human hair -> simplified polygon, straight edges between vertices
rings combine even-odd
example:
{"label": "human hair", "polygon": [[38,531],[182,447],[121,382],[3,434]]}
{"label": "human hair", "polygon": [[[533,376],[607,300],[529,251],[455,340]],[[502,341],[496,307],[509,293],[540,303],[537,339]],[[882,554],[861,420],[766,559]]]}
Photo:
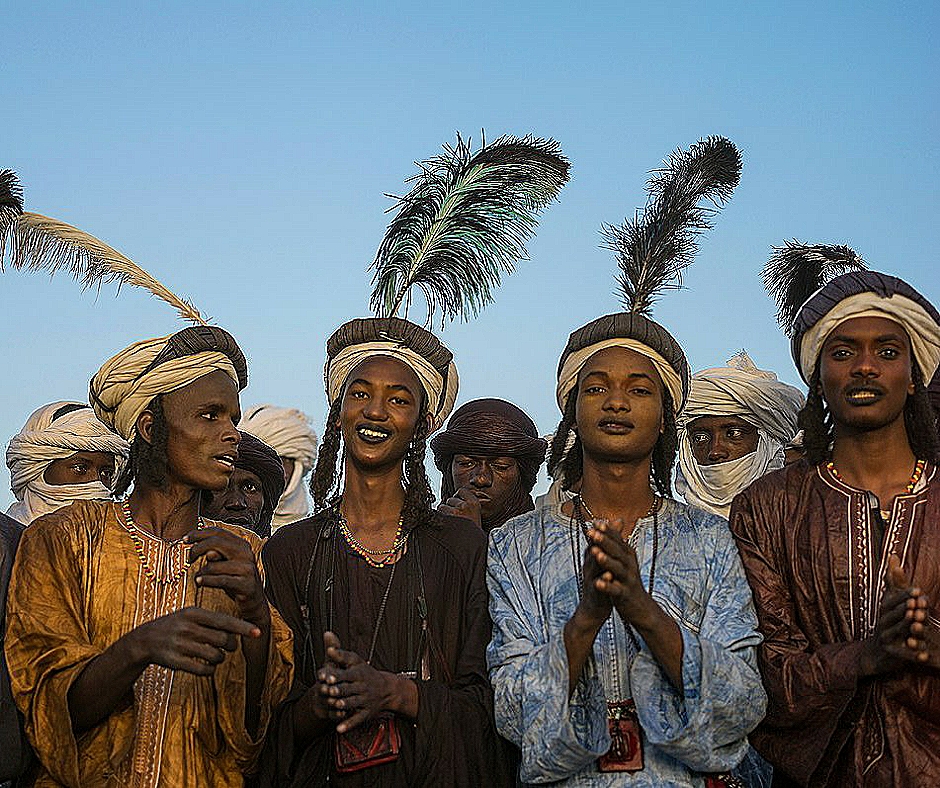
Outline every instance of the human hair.
{"label": "human hair", "polygon": [[169,430],[163,406],[163,394],[153,398],[146,408],[153,415],[152,439],[149,443],[136,433],[131,443],[128,461],[115,483],[113,492],[116,498],[123,496],[133,483],[137,484],[142,483],[147,486],[160,489],[165,485],[168,473],[168,460],[167,449]]}
{"label": "human hair", "polygon": [[[429,429],[428,411],[426,398],[422,397],[418,421],[403,462],[402,482],[406,491],[401,516],[404,523],[417,524],[430,513],[434,500],[430,482],[425,469],[425,459]],[[339,500],[342,476],[340,450],[342,443],[341,430],[339,425],[342,397],[341,395],[331,405],[314,470],[311,476],[310,489],[316,511],[321,511],[334,505]]]}
{"label": "human hair", "polygon": [[[931,405],[920,367],[916,360],[912,360],[911,373],[914,391],[906,400],[903,411],[906,433],[911,450],[917,458],[937,462],[940,457],[940,439],[937,432],[936,415]],[[822,395],[820,381],[820,360],[818,360],[810,379],[806,402],[798,416],[798,426],[804,431],[803,444],[807,461],[813,466],[828,460],[834,438],[834,425],[831,413]]]}
{"label": "human hair", "polygon": [[[551,445],[548,464],[549,471],[553,474],[561,472],[563,489],[570,490],[581,478],[583,471],[583,448],[576,427],[577,388],[575,386],[567,395],[563,416],[556,430]],[[662,390],[663,423],[664,427],[653,449],[651,464],[651,481],[659,495],[666,497],[672,497],[671,477],[678,447],[678,435],[672,397],[667,388],[663,385]],[[566,453],[569,437],[573,432],[575,436],[574,442]]]}

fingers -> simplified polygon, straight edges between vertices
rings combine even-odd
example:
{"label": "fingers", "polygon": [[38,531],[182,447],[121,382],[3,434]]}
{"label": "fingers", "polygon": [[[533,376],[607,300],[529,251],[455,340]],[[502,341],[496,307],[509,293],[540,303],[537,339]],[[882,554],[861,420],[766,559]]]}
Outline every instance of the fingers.
{"label": "fingers", "polygon": [[368,709],[361,709],[348,718],[339,723],[336,729],[338,733],[344,733],[367,721],[372,715]]}
{"label": "fingers", "polygon": [[335,663],[341,668],[350,668],[360,664],[365,664],[365,660],[356,652],[344,650],[337,647],[327,649],[326,655],[328,659]]}
{"label": "fingers", "polygon": [[246,637],[260,637],[261,631],[257,626],[249,622],[231,615],[217,611],[208,610],[201,608],[188,608],[189,616],[195,623],[200,624],[208,628]]}
{"label": "fingers", "polygon": [[203,555],[210,561],[232,560],[238,558],[253,560],[253,555],[249,544],[245,540],[231,532],[217,527],[212,527],[192,530],[184,537],[184,541],[193,545],[190,551],[190,561],[194,562]]}
{"label": "fingers", "polygon": [[888,560],[888,585],[896,589],[907,589],[910,585],[910,581],[901,566],[900,558],[897,555],[891,554]]}

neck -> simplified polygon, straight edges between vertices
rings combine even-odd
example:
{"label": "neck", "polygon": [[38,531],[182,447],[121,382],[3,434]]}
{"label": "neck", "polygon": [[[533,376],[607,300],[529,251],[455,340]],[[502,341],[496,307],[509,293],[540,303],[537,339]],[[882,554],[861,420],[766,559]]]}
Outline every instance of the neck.
{"label": "neck", "polygon": [[634,462],[615,463],[597,460],[585,453],[584,458],[580,496],[596,518],[619,519],[631,529],[635,522],[649,511],[655,496],[650,486],[651,460],[649,456]]}
{"label": "neck", "polygon": [[200,512],[200,491],[190,487],[169,482],[165,488],[157,488],[135,481],[134,489],[127,501],[136,525],[156,536],[172,541],[179,539],[196,527]]}
{"label": "neck", "polygon": [[907,483],[916,460],[908,439],[902,415],[894,422],[876,430],[858,431],[836,424],[832,460],[839,473],[852,485],[864,489],[877,490],[885,487],[887,480],[903,480]]}
{"label": "neck", "polygon": [[402,460],[391,467],[378,470],[364,469],[355,465],[347,457],[341,507],[341,512],[349,524],[350,530],[354,533],[396,530],[404,502],[405,492],[402,483]]}

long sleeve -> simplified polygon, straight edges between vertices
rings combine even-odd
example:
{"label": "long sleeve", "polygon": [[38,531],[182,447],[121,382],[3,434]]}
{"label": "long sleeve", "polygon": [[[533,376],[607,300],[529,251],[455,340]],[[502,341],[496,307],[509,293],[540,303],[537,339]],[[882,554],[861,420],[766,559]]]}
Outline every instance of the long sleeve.
{"label": "long sleeve", "polygon": [[787,518],[783,494],[765,500],[753,494],[753,488],[735,498],[731,514],[731,525],[754,596],[764,641],[759,651],[761,672],[769,700],[767,718],[753,738],[756,747],[773,763],[804,782],[808,780],[830,746],[838,748],[850,732],[846,728],[840,735],[841,741],[834,741],[842,719],[849,710],[859,685],[859,660],[863,644],[858,641],[833,642],[813,648],[800,623],[785,576],[782,548],[774,536],[774,529],[795,526]]}
{"label": "long sleeve", "polygon": [[[714,537],[710,557],[710,570],[705,587],[704,611],[699,618],[680,613],[666,597],[660,602],[678,621],[683,641],[682,679],[683,690],[680,695],[644,645],[632,666],[630,677],[640,722],[649,741],[694,770],[708,772],[730,770],[743,759],[748,748],[746,736],[763,718],[767,700],[757,668],[756,646],[760,641],[751,594],[736,550],[724,521],[715,521],[709,535]],[[678,574],[682,568],[665,566],[662,577]]]}
{"label": "long sleeve", "polygon": [[[563,634],[564,621],[549,622],[541,618],[543,604],[536,587],[539,578],[531,575],[520,546],[503,531],[490,540],[487,575],[493,624],[493,638],[488,651],[488,661],[495,697],[495,715],[498,732],[521,748],[521,777],[524,782],[546,782],[564,779],[586,768],[610,747],[604,689],[595,673],[588,670],[579,679],[572,696],[568,698],[568,666]],[[570,593],[577,600],[576,580],[572,575]]]}

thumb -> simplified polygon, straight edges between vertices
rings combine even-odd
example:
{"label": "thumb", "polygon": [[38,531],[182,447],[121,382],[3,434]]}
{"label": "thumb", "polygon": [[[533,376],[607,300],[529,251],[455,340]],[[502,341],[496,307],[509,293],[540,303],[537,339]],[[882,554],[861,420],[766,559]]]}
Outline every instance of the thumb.
{"label": "thumb", "polygon": [[910,585],[910,581],[901,566],[900,559],[896,554],[891,554],[888,560],[888,579],[889,585],[897,589],[907,589]]}
{"label": "thumb", "polygon": [[342,646],[337,635],[331,631],[324,631],[323,636],[324,647],[327,651],[332,648],[334,649],[338,649]]}

